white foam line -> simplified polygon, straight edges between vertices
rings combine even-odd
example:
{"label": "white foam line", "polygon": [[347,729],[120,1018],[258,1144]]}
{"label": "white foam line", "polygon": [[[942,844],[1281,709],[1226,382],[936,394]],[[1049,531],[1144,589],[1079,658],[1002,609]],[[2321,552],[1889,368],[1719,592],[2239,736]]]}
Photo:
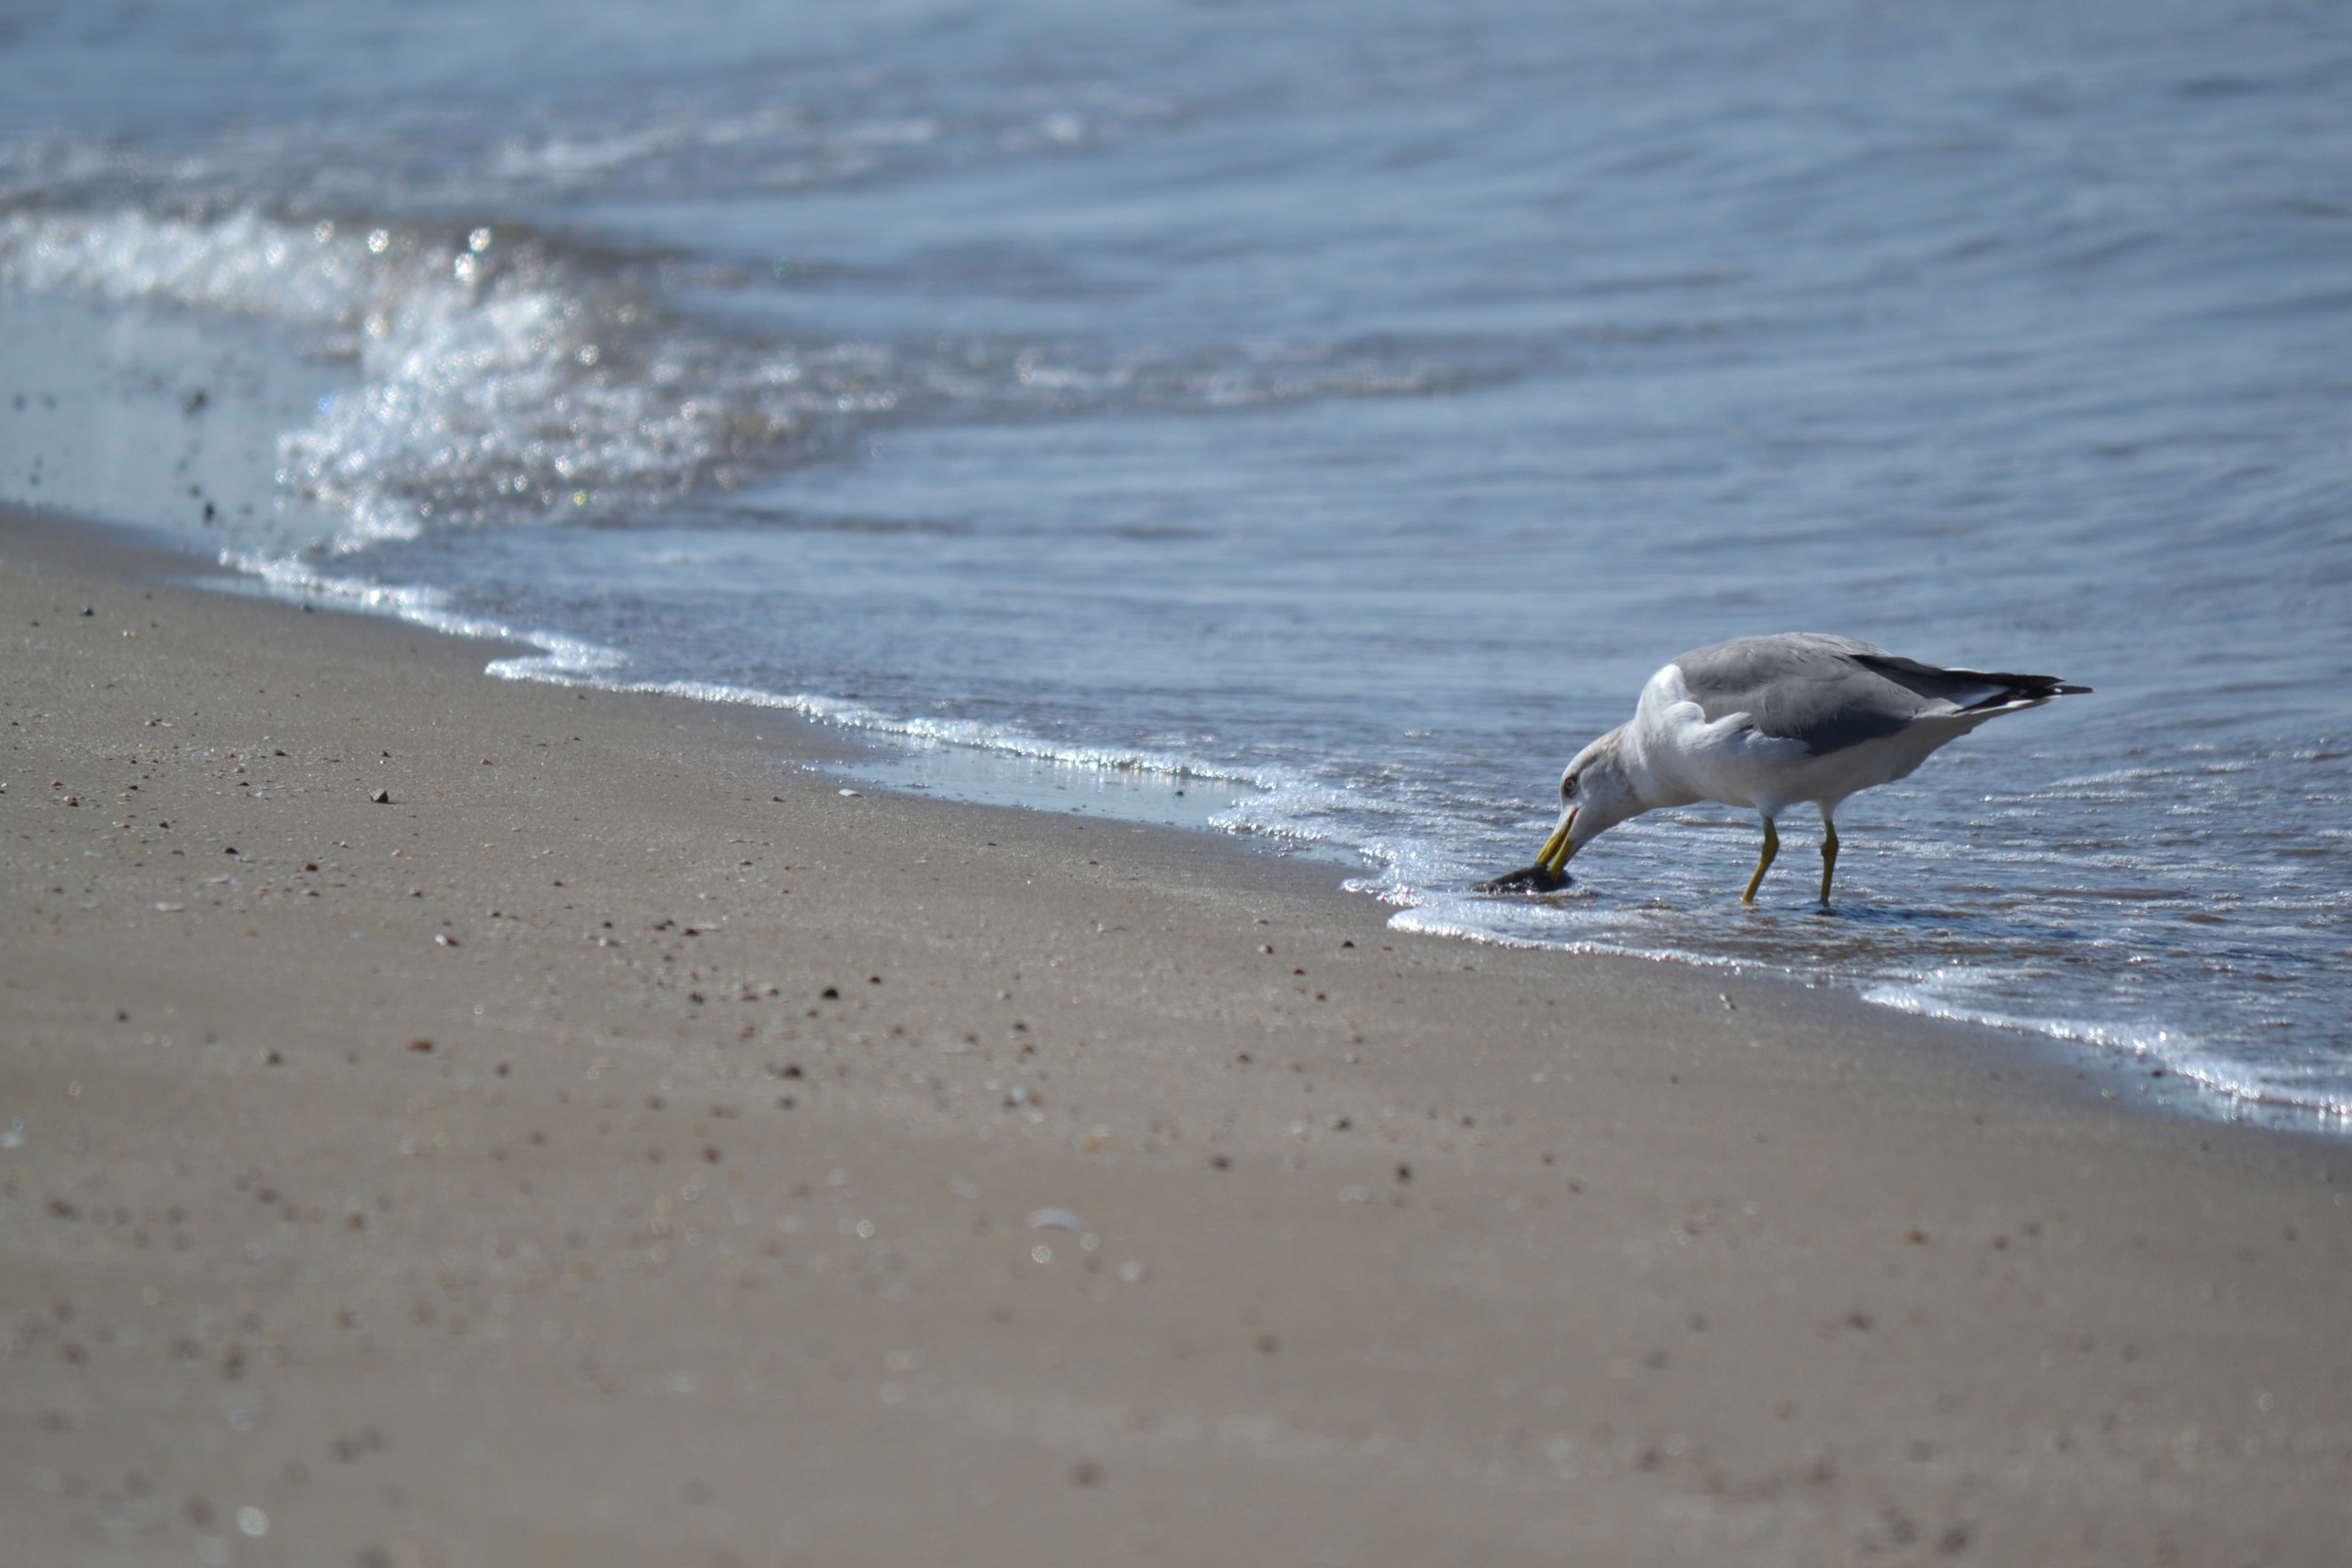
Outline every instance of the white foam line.
{"label": "white foam line", "polygon": [[295,559],[262,557],[234,551],[222,552],[221,564],[256,578],[271,590],[286,597],[318,600],[359,612],[384,615],[451,636],[521,642],[541,649],[539,660],[574,670],[583,677],[593,671],[617,668],[626,661],[618,652],[582,640],[460,614],[446,608],[446,595],[438,590],[419,586],[382,584],[320,574]]}
{"label": "white foam line", "polygon": [[[485,672],[499,679],[583,686],[617,692],[667,695],[704,701],[787,710],[844,728],[879,732],[903,739],[974,749],[1084,768],[1222,780],[1274,788],[1262,775],[1221,769],[1160,754],[1123,750],[1058,745],[1014,731],[998,731],[974,721],[917,717],[895,718],[859,702],[809,693],[788,694],[725,683],[687,680],[632,681],[596,678],[560,653],[492,661]],[[523,639],[544,646],[546,639],[530,635]]]}
{"label": "white foam line", "polygon": [[1414,933],[1449,937],[1497,947],[1623,957],[1702,968],[1740,970],[1765,970],[1795,979],[1796,971],[1750,957],[1712,956],[1668,949],[1652,949],[1591,939],[1563,940],[1489,930],[1429,913],[1451,901],[1440,900],[1430,904],[1405,908],[1388,920],[1390,929]]}
{"label": "white foam line", "polygon": [[[862,703],[810,693],[788,694],[727,683],[683,680],[630,681],[615,675],[629,662],[624,653],[582,639],[466,615],[449,609],[444,591],[422,586],[377,584],[320,574],[297,559],[226,551],[220,556],[221,564],[256,578],[279,595],[329,602],[339,607],[387,616],[447,635],[525,644],[538,652],[489,661],[484,672],[497,679],[582,687],[616,692],[677,696],[697,700],[784,710],[837,726],[1083,768],[1234,782],[1265,791],[1271,800],[1291,800],[1314,789],[1274,772],[1229,769],[1146,751],[1062,745],[971,721],[893,717]],[[1236,811],[1233,826],[1249,826]]]}
{"label": "white foam line", "polygon": [[2064,1019],[2044,1019],[1967,1007],[1933,996],[1916,985],[1890,982],[1865,987],[1861,994],[1864,1001],[1921,1016],[1979,1025],[2117,1050],[2161,1063],[2168,1069],[2230,1100],[2343,1121],[2352,1119],[2352,1100],[2326,1095],[2305,1096],[2251,1079],[2240,1068],[2221,1059],[2191,1037],[2166,1029]]}
{"label": "white foam line", "polygon": [[[2255,1079],[2189,1037],[2168,1029],[2059,1018],[2042,1018],[1964,1006],[1934,995],[1915,984],[1848,979],[1863,1001],[1919,1016],[1976,1025],[2121,1051],[2162,1063],[2168,1070],[2231,1101],[2352,1122],[2352,1098],[2296,1092]],[[1441,899],[1401,910],[1387,922],[1391,929],[1505,947],[1619,956],[1710,969],[1754,969],[1798,979],[1796,969],[1750,957],[1713,956],[1593,940],[1564,940],[1479,925],[1460,912],[1458,900]],[[1375,891],[1391,902],[1410,895],[1402,890],[1353,882],[1351,889]]]}

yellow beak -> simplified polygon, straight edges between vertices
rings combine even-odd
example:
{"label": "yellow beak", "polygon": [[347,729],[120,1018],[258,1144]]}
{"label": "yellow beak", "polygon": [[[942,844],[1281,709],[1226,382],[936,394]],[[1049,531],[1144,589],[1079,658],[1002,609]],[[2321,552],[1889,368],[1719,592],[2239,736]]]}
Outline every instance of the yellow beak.
{"label": "yellow beak", "polygon": [[1550,873],[1558,874],[1573,852],[1570,843],[1570,836],[1577,815],[1577,808],[1571,808],[1546,841],[1537,858],[1536,864]]}

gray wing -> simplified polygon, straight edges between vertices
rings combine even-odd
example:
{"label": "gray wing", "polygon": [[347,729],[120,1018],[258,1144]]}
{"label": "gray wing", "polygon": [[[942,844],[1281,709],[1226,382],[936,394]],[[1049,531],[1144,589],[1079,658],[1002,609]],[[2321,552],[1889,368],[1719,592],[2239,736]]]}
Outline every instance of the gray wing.
{"label": "gray wing", "polygon": [[1748,713],[1761,734],[1799,741],[1817,756],[1898,733],[1922,719],[2010,711],[2089,689],[2062,684],[2056,678],[1942,668],[1893,655],[1853,639],[1823,634],[1784,634],[1738,639],[1693,651],[1674,661],[1710,724],[1734,713]]}

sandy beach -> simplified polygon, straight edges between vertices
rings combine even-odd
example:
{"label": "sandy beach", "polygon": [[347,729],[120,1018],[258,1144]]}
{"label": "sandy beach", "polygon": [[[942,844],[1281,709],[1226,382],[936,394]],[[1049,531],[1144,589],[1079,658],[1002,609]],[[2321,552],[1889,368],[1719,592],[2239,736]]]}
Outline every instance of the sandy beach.
{"label": "sandy beach", "polygon": [[2329,1563],[2352,1550],[2352,1145],[2171,1113],[2144,1065],[2084,1066],[2031,1039],[1916,1020],[1773,978],[1401,935],[1330,867],[1168,829],[861,793],[801,766],[837,742],[776,713],[486,679],[484,644],[180,585],[203,564],[36,517],[0,519],[0,1506],[11,1563],[399,1564],[1066,1563]]}

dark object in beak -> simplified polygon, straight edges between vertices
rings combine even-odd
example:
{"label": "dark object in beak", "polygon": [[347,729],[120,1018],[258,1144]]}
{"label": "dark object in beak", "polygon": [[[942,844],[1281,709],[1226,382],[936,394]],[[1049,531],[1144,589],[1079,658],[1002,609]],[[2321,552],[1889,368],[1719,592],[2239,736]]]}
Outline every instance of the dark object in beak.
{"label": "dark object in beak", "polygon": [[1475,885],[1474,890],[1481,892],[1500,892],[1524,890],[1541,893],[1553,891],[1569,885],[1571,879],[1564,871],[1550,870],[1538,862]]}

